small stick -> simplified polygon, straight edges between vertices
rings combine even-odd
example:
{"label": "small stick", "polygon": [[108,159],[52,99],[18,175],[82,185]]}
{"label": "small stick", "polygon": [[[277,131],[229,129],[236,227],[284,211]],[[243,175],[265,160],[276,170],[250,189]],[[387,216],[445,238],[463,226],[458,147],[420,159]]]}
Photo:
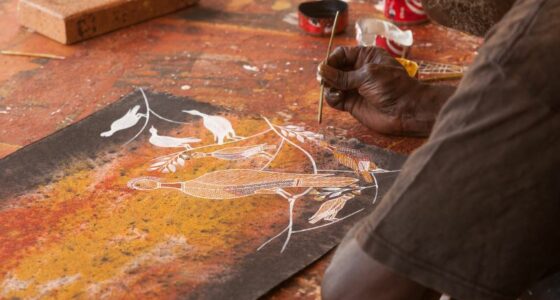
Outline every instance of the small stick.
{"label": "small stick", "polygon": [[[337,11],[335,17],[328,46],[325,62],[326,63],[331,51],[332,46],[334,37],[336,30],[337,23],[339,15],[339,11]],[[324,83],[325,82],[321,81],[320,100],[319,104],[318,117],[318,121],[320,125],[322,121],[322,116],[324,97]]]}
{"label": "small stick", "polygon": [[56,55],[40,53],[32,53],[15,51],[5,50],[0,50],[0,54],[6,55],[19,56],[35,57],[42,58],[57,59],[61,60],[65,59],[65,57]]}

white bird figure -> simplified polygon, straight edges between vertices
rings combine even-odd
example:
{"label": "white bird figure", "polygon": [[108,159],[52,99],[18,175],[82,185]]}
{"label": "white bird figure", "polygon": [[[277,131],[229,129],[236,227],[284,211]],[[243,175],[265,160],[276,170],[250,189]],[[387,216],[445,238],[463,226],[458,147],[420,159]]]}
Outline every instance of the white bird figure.
{"label": "white bird figure", "polygon": [[138,111],[140,109],[140,105],[136,105],[131,109],[123,116],[112,123],[109,131],[103,132],[99,135],[102,137],[108,137],[112,136],[115,132],[126,129],[132,127],[137,124],[140,119],[141,118],[146,116],[143,114],[139,114]]}
{"label": "white bird figure", "polygon": [[202,117],[204,126],[214,135],[215,142],[221,145],[224,143],[224,139],[226,138],[234,140],[239,139],[234,130],[230,121],[223,117],[219,116],[213,116],[202,113],[196,110],[183,110],[183,112],[193,115]]}
{"label": "white bird figure", "polygon": [[183,147],[187,149],[191,149],[189,144],[199,142],[202,140],[195,138],[179,138],[166,136],[158,135],[158,130],[153,126],[148,130],[151,134],[149,141],[153,145],[158,147],[169,148]]}

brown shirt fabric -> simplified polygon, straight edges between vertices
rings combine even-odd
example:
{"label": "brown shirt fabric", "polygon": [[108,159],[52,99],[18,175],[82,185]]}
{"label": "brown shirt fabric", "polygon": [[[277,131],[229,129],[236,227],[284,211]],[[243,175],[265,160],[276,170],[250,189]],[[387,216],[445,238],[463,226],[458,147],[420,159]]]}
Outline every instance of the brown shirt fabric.
{"label": "brown shirt fabric", "polygon": [[552,272],[560,270],[560,0],[519,0],[502,20],[490,32],[474,63],[454,95],[442,109],[429,141],[409,157],[394,185],[374,212],[360,223],[354,235],[362,247],[370,256],[396,271],[422,284],[462,300],[479,299],[514,299],[531,285]]}

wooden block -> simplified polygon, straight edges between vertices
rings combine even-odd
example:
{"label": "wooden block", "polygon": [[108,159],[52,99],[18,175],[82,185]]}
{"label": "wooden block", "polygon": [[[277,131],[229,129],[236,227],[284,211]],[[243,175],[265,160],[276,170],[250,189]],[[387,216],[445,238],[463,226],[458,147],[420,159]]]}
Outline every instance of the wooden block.
{"label": "wooden block", "polygon": [[20,0],[18,6],[18,15],[21,24],[64,44],[69,44],[84,40],[111,31],[196,4],[199,0]]}

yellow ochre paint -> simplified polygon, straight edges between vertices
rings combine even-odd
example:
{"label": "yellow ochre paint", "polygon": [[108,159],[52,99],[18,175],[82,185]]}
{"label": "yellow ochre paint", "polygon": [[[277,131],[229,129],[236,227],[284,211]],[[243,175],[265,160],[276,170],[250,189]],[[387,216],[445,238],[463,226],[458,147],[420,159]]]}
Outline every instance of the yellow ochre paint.
{"label": "yellow ochre paint", "polygon": [[[27,247],[9,263],[0,266],[0,298],[18,297],[23,298],[97,298],[108,293],[112,297],[125,297],[129,289],[149,290],[160,298],[169,298],[182,284],[191,283],[195,284],[213,273],[223,272],[238,259],[254,250],[274,229],[264,227],[256,233],[250,226],[261,223],[269,224],[272,217],[267,215],[264,221],[261,212],[275,212],[276,218],[282,223],[286,206],[282,198],[268,195],[232,200],[216,201],[191,198],[184,194],[173,190],[162,190],[151,192],[130,191],[126,186],[128,179],[145,175],[151,158],[165,154],[161,150],[146,146],[133,153],[122,152],[109,163],[97,165],[91,162],[76,161],[62,173],[67,175],[57,182],[37,189],[39,196],[20,198],[22,202],[29,201],[29,207],[40,206],[45,209],[47,215],[55,212],[61,217],[49,222],[47,231],[40,232],[36,243]],[[166,180],[188,180],[217,169],[227,167],[232,163],[213,159],[189,160],[184,168],[173,174],[165,175]],[[235,127],[241,132],[257,132],[264,128],[259,120],[247,120]],[[161,285],[162,278],[145,280],[151,273],[156,274],[159,267],[176,285]],[[185,274],[183,269],[191,266],[201,269],[200,274]],[[302,161],[286,153],[282,158],[287,162]],[[35,232],[15,232],[16,235],[33,235]],[[287,151],[297,157],[299,152]],[[164,174],[148,174],[160,177]],[[127,287],[114,288],[122,285]]]}
{"label": "yellow ochre paint", "polygon": [[284,0],[276,0],[273,4],[271,8],[277,11],[284,10],[288,9],[292,7],[291,2]]}

